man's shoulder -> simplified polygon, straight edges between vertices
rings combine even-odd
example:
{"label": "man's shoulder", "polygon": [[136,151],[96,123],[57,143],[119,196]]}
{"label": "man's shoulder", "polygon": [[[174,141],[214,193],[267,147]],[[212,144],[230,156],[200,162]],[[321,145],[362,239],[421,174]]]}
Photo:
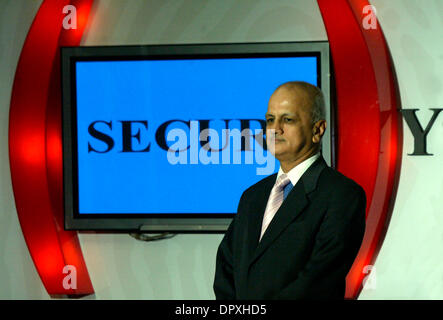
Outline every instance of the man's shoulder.
{"label": "man's shoulder", "polygon": [[345,194],[350,192],[355,193],[364,193],[363,188],[354,180],[333,168],[327,166],[322,172],[319,178],[318,184],[329,189],[334,193],[345,193]]}

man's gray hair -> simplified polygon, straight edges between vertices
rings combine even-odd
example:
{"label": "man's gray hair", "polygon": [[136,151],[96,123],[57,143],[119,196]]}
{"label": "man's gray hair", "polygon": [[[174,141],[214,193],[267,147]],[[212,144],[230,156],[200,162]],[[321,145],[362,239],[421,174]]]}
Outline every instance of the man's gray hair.
{"label": "man's gray hair", "polygon": [[276,91],[281,88],[291,89],[293,88],[297,88],[301,89],[307,94],[309,98],[312,102],[311,109],[311,115],[312,123],[315,123],[320,120],[326,120],[326,110],[324,96],[321,90],[317,87],[309,83],[302,81],[291,81],[281,84],[276,90]]}
{"label": "man's gray hair", "polygon": [[326,110],[324,96],[321,90],[319,89],[318,88],[318,93],[319,94],[315,95],[312,107],[312,112],[311,116],[312,118],[312,122],[315,123],[320,120],[326,120]]}

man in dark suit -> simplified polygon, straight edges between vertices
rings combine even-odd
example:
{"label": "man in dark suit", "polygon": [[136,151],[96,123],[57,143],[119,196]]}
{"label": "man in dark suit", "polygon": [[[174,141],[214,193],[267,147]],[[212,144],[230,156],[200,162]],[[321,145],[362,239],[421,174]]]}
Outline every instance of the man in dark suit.
{"label": "man in dark suit", "polygon": [[328,166],[320,154],[321,139],[326,129],[326,125],[323,95],[318,87],[302,82],[289,82],[280,86],[271,96],[266,115],[266,133],[268,148],[280,162],[280,171],[260,181],[246,190],[240,200],[237,214],[230,225],[219,247],[217,254],[214,290],[217,299],[343,299],[345,292],[345,278],[358,252],[364,235],[366,199],[364,190],[356,183]]}

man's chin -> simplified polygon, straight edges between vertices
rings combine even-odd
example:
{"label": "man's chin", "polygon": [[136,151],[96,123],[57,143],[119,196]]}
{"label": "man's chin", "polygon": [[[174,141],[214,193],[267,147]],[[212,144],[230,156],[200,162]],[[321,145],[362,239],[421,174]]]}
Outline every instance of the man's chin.
{"label": "man's chin", "polygon": [[284,157],[288,152],[287,147],[285,143],[285,141],[275,141],[275,143],[271,146],[272,145],[268,144],[268,149],[274,157],[280,160],[279,157]]}
{"label": "man's chin", "polygon": [[273,154],[276,159],[280,161],[282,158],[283,160],[286,153],[285,151],[282,147],[281,149],[277,147],[276,147]]}

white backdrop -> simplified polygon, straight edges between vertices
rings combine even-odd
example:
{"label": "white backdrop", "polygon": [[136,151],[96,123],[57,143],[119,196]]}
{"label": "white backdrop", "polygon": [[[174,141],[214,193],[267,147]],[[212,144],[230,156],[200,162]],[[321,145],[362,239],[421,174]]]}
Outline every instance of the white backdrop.
{"label": "white backdrop", "polygon": [[[151,0],[147,1],[96,0],[81,45],[195,43],[328,40],[316,0],[280,0],[276,1],[256,0]],[[413,137],[404,121],[404,146],[399,189],[388,232],[372,273],[370,285],[360,295],[360,299],[443,299],[443,200],[443,115],[439,115],[428,137],[428,151],[435,156],[407,156],[413,149]],[[139,242],[125,234],[107,234],[81,233],[79,237],[96,294],[87,298],[108,299],[213,299],[212,285],[217,247],[222,235],[178,235],[172,239],[150,243]],[[0,249],[0,299],[34,299],[49,298],[35,270],[22,235],[15,209],[10,176],[7,144],[9,103],[15,69],[23,43],[41,0],[1,0],[0,5]],[[403,108],[419,108],[418,117],[424,127],[433,113],[428,108],[443,108],[443,43],[440,38],[443,25],[443,0],[420,1],[422,0],[372,0],[392,54],[398,78]]]}

